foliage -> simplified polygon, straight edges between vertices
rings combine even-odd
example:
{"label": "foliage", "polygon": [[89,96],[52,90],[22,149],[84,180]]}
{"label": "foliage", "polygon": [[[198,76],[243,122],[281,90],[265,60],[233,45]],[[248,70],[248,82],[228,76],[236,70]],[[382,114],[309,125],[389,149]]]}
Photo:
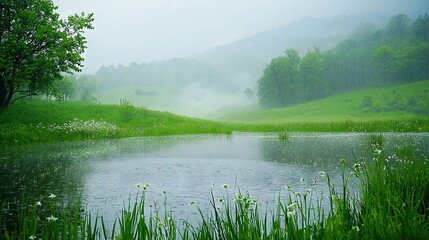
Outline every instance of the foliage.
{"label": "foliage", "polygon": [[367,96],[362,100],[362,107],[364,111],[381,112],[399,111],[410,112],[417,114],[424,115],[429,115],[429,89],[425,88],[422,94],[417,93],[409,96],[402,94],[398,91],[394,91],[391,93],[379,97],[375,102],[371,97]]}
{"label": "foliage", "polygon": [[96,86],[96,82],[94,78],[90,75],[85,74],[83,75],[79,75],[79,77],[75,78],[74,79],[76,85],[77,91],[76,96],[74,100],[82,101],[87,102],[97,103],[97,100],[94,95],[97,89]]}
{"label": "foliage", "polygon": [[279,107],[286,106],[288,102],[289,98],[288,94],[292,94],[294,90],[287,87],[293,85],[296,81],[300,59],[299,54],[296,50],[292,49],[287,49],[284,56],[273,59],[266,69],[264,71],[263,76],[259,79],[258,84],[258,95],[261,100],[261,104],[265,106],[272,106]]}
{"label": "foliage", "polygon": [[65,101],[69,100],[75,96],[76,92],[76,85],[72,78],[68,76],[63,76],[63,78],[54,82],[48,92],[48,99],[52,98],[51,97],[51,96],[55,98],[55,100],[60,101]]}
{"label": "foliage", "polygon": [[414,27],[415,35],[422,40],[429,41],[429,14],[425,13],[424,15],[419,15],[414,24]]}
{"label": "foliage", "polygon": [[61,72],[79,71],[82,66],[82,54],[86,47],[86,41],[83,35],[85,29],[92,29],[93,14],[74,14],[65,19],[60,19],[57,8],[51,0],[32,0],[20,1],[4,0],[0,4],[0,107],[6,107],[11,102],[24,97],[48,92],[53,83],[61,78]]}
{"label": "foliage", "polygon": [[[274,59],[267,65],[262,76],[258,82],[258,93],[260,104],[265,107],[283,107],[314,100],[347,91],[401,82],[413,82],[429,78],[429,39],[426,31],[429,27],[429,14],[421,15],[411,25],[411,21],[405,14],[398,14],[392,18],[384,28],[377,30],[370,24],[362,24],[352,37],[341,42],[333,49],[323,52],[318,49],[306,53],[301,59],[296,62],[297,68],[291,69],[287,62],[280,60],[289,58],[285,55]],[[288,74],[295,76],[292,80]]]}

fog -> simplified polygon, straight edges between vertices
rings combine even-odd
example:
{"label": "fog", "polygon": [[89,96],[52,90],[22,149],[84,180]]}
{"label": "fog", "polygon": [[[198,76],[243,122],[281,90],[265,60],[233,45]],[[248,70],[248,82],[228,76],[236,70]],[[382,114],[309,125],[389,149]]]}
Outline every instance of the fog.
{"label": "fog", "polygon": [[63,16],[81,12],[91,12],[95,14],[94,30],[87,32],[88,46],[84,71],[93,73],[102,65],[115,65],[119,63],[126,65],[132,62],[149,62],[155,60],[163,60],[178,57],[184,57],[200,53],[215,46],[223,45],[259,32],[277,27],[283,24],[301,19],[308,16],[319,17],[331,17],[337,15],[348,15],[381,13],[387,16],[400,12],[410,12],[428,8],[428,1],[420,0],[359,0],[212,0],[72,0],[54,0],[59,7],[59,11]]}
{"label": "fog", "polygon": [[[330,47],[347,36],[359,22],[370,20],[388,18],[397,13],[407,13],[411,18],[428,11],[428,0],[359,0],[186,0],[53,0],[59,7],[59,12],[62,16],[83,12],[93,12],[95,18],[94,25],[95,29],[87,32],[88,48],[84,55],[85,59],[83,73],[96,74],[102,66],[127,66],[132,63],[142,64],[167,61],[174,59],[203,59],[201,64],[209,71],[220,71],[225,59],[231,62],[232,50],[228,50],[230,54],[213,54],[212,50],[249,37],[300,21],[309,17],[316,19],[331,19],[347,16],[356,16],[354,20],[349,22],[350,29],[324,35],[316,40],[316,36],[306,42],[301,39],[290,36],[290,42],[285,42],[282,51],[267,49],[268,55],[263,58],[254,57],[246,70],[237,68],[226,70],[228,74],[221,74],[208,78],[198,75],[198,79],[182,80],[189,84],[177,84],[171,87],[183,90],[173,95],[187,97],[154,104],[132,99],[131,103],[140,106],[171,111],[183,114],[201,116],[226,106],[225,101],[243,106],[243,91],[247,88],[254,90],[258,76],[271,57],[279,55],[290,45],[304,51],[313,47]],[[242,83],[233,85],[230,91],[224,91],[225,88],[213,87],[206,82],[221,80],[226,82],[230,80]],[[108,99],[104,91],[97,95],[103,103],[119,103],[118,95]],[[152,86],[156,79],[140,79],[134,81],[134,86]],[[197,105],[205,109],[204,113],[187,107]],[[197,76],[177,73],[183,78]],[[183,103],[181,107],[187,111],[178,110],[177,103]],[[204,78],[204,84],[195,83]],[[97,79],[98,84],[104,85],[101,79]],[[212,108],[202,103],[212,103]],[[246,104],[255,104],[253,99]],[[246,76],[237,80],[235,76]],[[308,29],[302,28],[303,35]],[[249,54],[240,58],[250,58]],[[244,62],[235,64],[242,66]],[[296,33],[289,29],[289,33]],[[125,92],[123,98],[128,96]],[[238,96],[234,101],[233,96]],[[331,24],[335,29],[336,25]]]}

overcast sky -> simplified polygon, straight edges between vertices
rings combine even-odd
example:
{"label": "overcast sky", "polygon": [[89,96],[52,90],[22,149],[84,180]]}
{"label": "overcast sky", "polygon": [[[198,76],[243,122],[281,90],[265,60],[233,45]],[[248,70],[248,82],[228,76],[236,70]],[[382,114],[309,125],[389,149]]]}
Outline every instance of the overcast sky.
{"label": "overcast sky", "polygon": [[184,57],[200,53],[210,48],[232,42],[259,32],[275,28],[285,23],[296,21],[309,16],[318,17],[332,17],[336,15],[348,15],[380,13],[387,16],[400,12],[428,12],[429,4],[427,0],[54,0],[55,4],[59,6],[59,11],[62,16],[83,12],[95,14],[94,30],[87,31],[88,48],[84,56],[86,58],[84,72],[94,73],[102,65],[116,65],[120,63],[127,65],[133,61],[138,63],[170,59],[176,57]]}

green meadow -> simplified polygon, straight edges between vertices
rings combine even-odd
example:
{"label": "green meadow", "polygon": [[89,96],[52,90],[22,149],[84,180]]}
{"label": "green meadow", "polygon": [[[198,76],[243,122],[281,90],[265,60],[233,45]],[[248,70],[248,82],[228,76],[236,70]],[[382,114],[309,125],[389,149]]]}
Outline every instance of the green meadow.
{"label": "green meadow", "polygon": [[355,121],[358,122],[381,121],[392,121],[399,120],[408,121],[416,119],[427,119],[429,115],[429,80],[413,83],[387,86],[350,92],[325,98],[317,101],[309,102],[285,108],[270,109],[245,112],[239,112],[226,115],[220,119],[227,121],[254,123],[273,123],[330,122]]}
{"label": "green meadow", "polygon": [[[356,91],[282,109],[272,109],[247,112],[240,112],[227,115],[217,121],[200,119],[181,116],[166,112],[154,111],[132,105],[125,101],[120,105],[103,105],[78,102],[54,102],[38,100],[24,100],[13,104],[3,111],[0,117],[0,142],[4,146],[10,146],[65,141],[131,137],[191,134],[229,134],[235,131],[240,132],[376,132],[424,132],[429,131],[429,119],[427,113],[429,98],[429,80],[410,84],[399,85]],[[370,98],[371,106],[367,106]]]}

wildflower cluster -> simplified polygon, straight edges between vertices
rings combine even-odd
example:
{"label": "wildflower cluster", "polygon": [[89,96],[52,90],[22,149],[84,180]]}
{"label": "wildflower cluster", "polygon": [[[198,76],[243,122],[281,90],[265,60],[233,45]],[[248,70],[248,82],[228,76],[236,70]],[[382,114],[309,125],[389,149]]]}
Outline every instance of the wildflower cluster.
{"label": "wildflower cluster", "polygon": [[62,125],[58,124],[50,124],[46,126],[41,123],[38,124],[37,128],[41,130],[47,130],[48,132],[56,134],[60,136],[69,135],[77,135],[86,138],[106,138],[110,137],[114,135],[118,132],[118,127],[114,124],[109,123],[105,121],[97,121],[93,119],[86,121],[84,121],[76,118]]}

